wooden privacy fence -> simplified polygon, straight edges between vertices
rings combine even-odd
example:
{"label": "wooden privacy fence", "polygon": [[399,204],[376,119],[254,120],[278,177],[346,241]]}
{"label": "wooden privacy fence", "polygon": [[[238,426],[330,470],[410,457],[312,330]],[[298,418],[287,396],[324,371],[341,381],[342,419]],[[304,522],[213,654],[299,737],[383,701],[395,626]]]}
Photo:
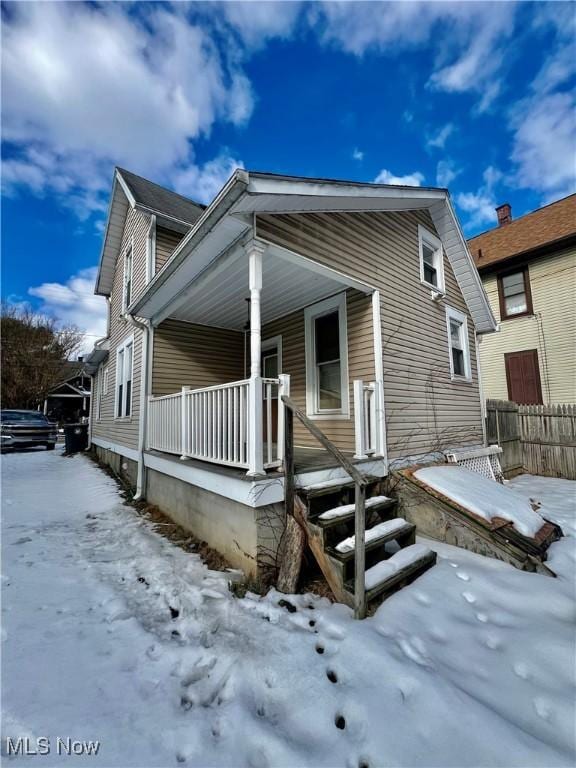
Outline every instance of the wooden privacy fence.
{"label": "wooden privacy fence", "polygon": [[576,480],[576,405],[518,405],[508,401],[488,400],[486,421],[488,443],[499,443],[503,450],[502,467],[506,474],[521,470],[534,474]]}

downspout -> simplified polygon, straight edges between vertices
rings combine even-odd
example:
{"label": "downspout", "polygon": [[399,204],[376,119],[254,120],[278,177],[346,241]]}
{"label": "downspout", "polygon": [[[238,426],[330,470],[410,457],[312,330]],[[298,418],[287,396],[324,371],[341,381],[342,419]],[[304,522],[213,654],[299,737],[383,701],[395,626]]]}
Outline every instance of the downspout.
{"label": "downspout", "polygon": [[149,355],[151,326],[149,321],[141,321],[137,320],[131,315],[127,315],[127,319],[132,326],[142,331],[142,350],[141,369],[140,392],[140,409],[138,443],[138,459],[136,493],[132,499],[137,500],[145,499],[146,472],[144,456],[147,432],[148,399],[149,387]]}

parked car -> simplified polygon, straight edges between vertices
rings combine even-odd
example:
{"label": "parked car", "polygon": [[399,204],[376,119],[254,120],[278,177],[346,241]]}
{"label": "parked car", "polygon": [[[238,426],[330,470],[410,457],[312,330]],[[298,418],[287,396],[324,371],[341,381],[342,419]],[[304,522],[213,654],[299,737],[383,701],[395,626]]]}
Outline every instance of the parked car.
{"label": "parked car", "polygon": [[44,445],[47,450],[54,450],[58,435],[57,426],[48,420],[44,414],[37,411],[21,410],[1,410],[0,415],[1,426],[0,433],[2,450],[24,447],[40,446]]}

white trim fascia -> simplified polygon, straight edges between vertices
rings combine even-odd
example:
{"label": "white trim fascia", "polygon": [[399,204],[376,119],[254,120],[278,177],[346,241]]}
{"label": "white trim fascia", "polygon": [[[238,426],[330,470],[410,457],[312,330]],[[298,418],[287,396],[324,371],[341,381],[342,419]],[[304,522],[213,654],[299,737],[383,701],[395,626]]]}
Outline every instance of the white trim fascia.
{"label": "white trim fascia", "polygon": [[205,469],[195,464],[165,458],[157,453],[146,451],[144,455],[144,462],[146,467],[221,496],[243,504],[249,507],[256,508],[284,501],[284,478],[280,476],[275,478],[270,476],[257,480],[244,479],[220,472],[216,469]]}
{"label": "white trim fascia", "polygon": [[[306,307],[304,311],[305,353],[306,369],[305,373],[306,383],[306,406],[307,416],[314,420],[346,420],[350,418],[350,403],[348,361],[348,337],[346,292],[343,292]],[[340,345],[340,354],[342,407],[334,412],[322,411],[316,408],[316,377],[315,344],[313,332],[314,320],[318,317],[332,312],[335,308],[338,312]]]}
{"label": "white trim fascia", "polygon": [[175,217],[160,210],[152,208],[141,203],[135,203],[134,208],[137,210],[149,215],[163,218],[184,226],[188,229],[193,226],[192,222],[183,220],[177,217]]}
{"label": "white trim fascia", "polygon": [[370,294],[375,290],[375,286],[365,283],[335,269],[322,264],[297,252],[261,237],[255,238],[267,246],[271,255],[302,267],[316,274],[321,275],[350,288],[353,288],[365,294]]}
{"label": "white trim fascia", "polygon": [[[446,315],[447,336],[448,344],[450,371],[450,375],[453,382],[472,382],[471,360],[469,342],[467,316],[463,313],[452,306],[446,305],[445,309]],[[452,348],[450,322],[451,318],[462,324],[462,328],[464,360],[466,376],[455,375],[453,369]]]}
{"label": "white trim fascia", "polygon": [[138,451],[135,449],[98,437],[92,436],[92,442],[93,444],[105,449],[110,450],[127,458],[136,462],[138,461]]}
{"label": "white trim fascia", "polygon": [[[445,294],[444,257],[443,245],[441,239],[421,224],[418,224],[418,241],[419,253],[420,275],[420,282],[427,287],[442,294]],[[423,244],[429,245],[434,250],[434,265],[436,269],[438,277],[438,285],[436,286],[426,280],[424,274]]]}
{"label": "white trim fascia", "polygon": [[378,425],[377,429],[378,441],[376,448],[378,455],[382,456],[387,466],[388,461],[385,396],[383,356],[382,327],[380,293],[379,291],[374,291],[372,295],[372,311],[373,331],[375,378],[377,390],[377,398],[376,409]]}
{"label": "white trim fascia", "polygon": [[379,185],[371,183],[359,183],[319,179],[312,179],[284,177],[266,177],[255,174],[249,174],[248,194],[307,196],[384,198],[388,199],[423,198],[433,200],[442,200],[446,195],[446,190],[439,188],[433,188],[393,185]]}
{"label": "white trim fascia", "polygon": [[445,201],[448,211],[452,218],[463,250],[469,263],[470,270],[479,293],[485,309],[491,321],[492,328],[477,332],[481,334],[492,332],[497,330],[498,325],[489,302],[484,286],[469,249],[458,218],[455,211],[449,194],[446,194]]}
{"label": "white trim fascia", "polygon": [[133,210],[136,206],[136,202],[133,196],[127,183],[123,177],[118,169],[115,169],[115,177],[118,182],[122,188],[123,191],[126,196],[131,207]]}

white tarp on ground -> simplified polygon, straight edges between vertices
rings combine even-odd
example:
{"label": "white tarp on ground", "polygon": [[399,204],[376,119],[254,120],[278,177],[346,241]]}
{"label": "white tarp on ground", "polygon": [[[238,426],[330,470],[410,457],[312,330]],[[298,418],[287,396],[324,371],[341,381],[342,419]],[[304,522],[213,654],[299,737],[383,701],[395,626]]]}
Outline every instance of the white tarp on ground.
{"label": "white tarp on ground", "polygon": [[458,466],[449,465],[427,467],[417,470],[413,475],[420,481],[489,522],[496,517],[511,521],[520,534],[532,537],[538,532],[544,523],[543,519],[532,507],[530,502],[520,498],[510,490],[508,486],[500,484],[479,474]]}
{"label": "white tarp on ground", "polygon": [[[159,536],[119,498],[115,484],[85,457],[63,458],[56,452],[37,451],[3,457],[3,736],[51,737],[53,752],[37,761],[43,766],[69,764],[54,751],[56,737],[101,741],[97,757],[73,758],[73,764],[116,768],[156,766],[295,766],[356,768],[360,766],[573,766],[574,758],[575,647],[574,538],[565,538],[551,547],[557,579],[518,571],[508,565],[441,544],[426,542],[439,553],[438,565],[384,603],[373,618],[354,623],[348,608],[309,595],[289,598],[297,609],[293,614],[278,605],[279,594],[235,600],[227,590],[226,575],[209,571],[196,556],[186,554]],[[574,533],[573,483],[526,481],[518,486],[519,498],[535,494],[547,504],[546,516],[558,520],[569,535]]]}

